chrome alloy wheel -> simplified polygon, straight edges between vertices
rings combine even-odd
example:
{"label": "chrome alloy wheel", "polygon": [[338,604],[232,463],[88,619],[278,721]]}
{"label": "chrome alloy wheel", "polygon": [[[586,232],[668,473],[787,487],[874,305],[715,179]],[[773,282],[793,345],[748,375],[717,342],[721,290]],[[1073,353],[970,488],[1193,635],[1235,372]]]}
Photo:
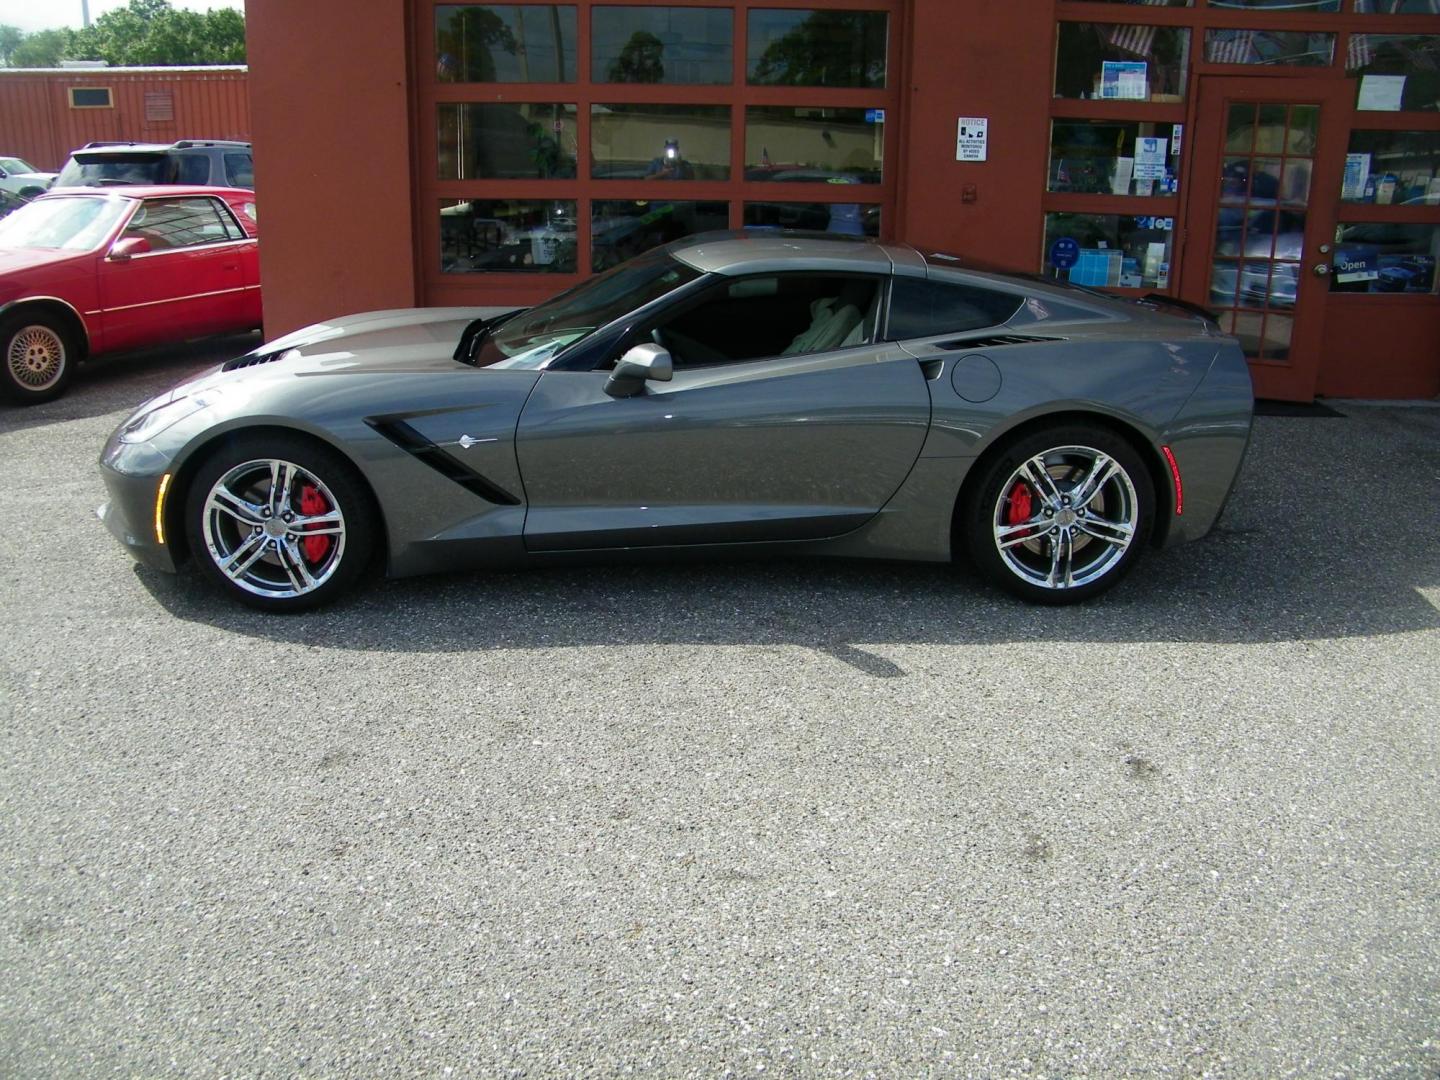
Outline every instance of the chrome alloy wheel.
{"label": "chrome alloy wheel", "polygon": [[11,376],[20,387],[29,392],[41,392],[49,389],[59,381],[64,373],[67,359],[65,343],[57,332],[48,326],[33,324],[18,329],[9,340],[6,357],[6,362]]}
{"label": "chrome alloy wheel", "polygon": [[1102,578],[1120,562],[1135,535],[1139,519],[1139,502],[1131,477],[1116,460],[1098,449],[1070,444],[1047,450],[1023,462],[1003,485],[993,513],[992,530],[995,546],[1005,566],[1022,580],[1042,588],[1061,590],[1077,588]]}
{"label": "chrome alloy wheel", "polygon": [[256,459],[239,464],[223,474],[210,489],[203,506],[202,531],[207,550],[216,567],[238,587],[261,597],[289,598],[307,595],[327,583],[340,565],[345,550],[346,528],[339,502],[321,479],[291,462],[274,459]]}

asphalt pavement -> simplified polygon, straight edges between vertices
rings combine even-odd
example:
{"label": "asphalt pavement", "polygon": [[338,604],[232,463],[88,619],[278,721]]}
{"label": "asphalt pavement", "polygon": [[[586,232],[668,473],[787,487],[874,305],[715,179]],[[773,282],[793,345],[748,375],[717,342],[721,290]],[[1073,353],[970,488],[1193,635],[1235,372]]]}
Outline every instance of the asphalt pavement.
{"label": "asphalt pavement", "polygon": [[0,416],[0,1077],[666,1075],[1435,1078],[1440,1067],[1440,409],[1342,404],[1339,417],[1261,417],[1233,505],[1209,540],[1149,557],[1113,595],[1077,610],[1026,608],[950,568],[814,561],[568,569],[376,582],[336,608],[280,619],[234,607],[196,578],[138,570],[93,515],[104,494],[94,460],[125,411],[187,374],[253,346],[244,338],[96,363],[56,403]]}

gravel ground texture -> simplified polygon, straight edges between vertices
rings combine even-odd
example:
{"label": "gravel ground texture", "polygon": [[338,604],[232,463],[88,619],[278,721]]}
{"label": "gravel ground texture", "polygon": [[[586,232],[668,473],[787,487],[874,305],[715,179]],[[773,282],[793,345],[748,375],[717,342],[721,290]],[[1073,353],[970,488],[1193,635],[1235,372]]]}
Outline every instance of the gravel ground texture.
{"label": "gravel ground texture", "polygon": [[1075,610],[1024,607],[950,568],[827,561],[565,569],[376,582],[335,608],[271,618],[229,604],[198,579],[138,570],[93,515],[104,494],[95,463],[104,437],[134,403],[254,340],[231,340],[95,363],[57,403],[0,413],[0,512],[0,980],[0,1076],[743,1075],[1011,1077],[1436,1077],[1440,1058],[1440,408],[1342,404],[1340,417],[1260,417],[1238,491],[1217,533],[1197,545],[1153,554],[1109,598]]}

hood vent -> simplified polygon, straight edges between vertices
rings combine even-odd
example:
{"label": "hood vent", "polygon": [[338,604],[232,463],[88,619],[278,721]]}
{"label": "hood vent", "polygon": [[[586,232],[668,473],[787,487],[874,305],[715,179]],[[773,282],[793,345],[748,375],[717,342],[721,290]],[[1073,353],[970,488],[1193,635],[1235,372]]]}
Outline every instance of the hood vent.
{"label": "hood vent", "polygon": [[957,351],[993,348],[1014,345],[1063,341],[1060,337],[1037,335],[998,334],[982,337],[939,343],[935,347],[948,351]]}
{"label": "hood vent", "polygon": [[247,354],[224,363],[221,370],[227,372],[264,364],[283,359],[292,354],[295,350],[287,350],[279,352],[258,354]]}

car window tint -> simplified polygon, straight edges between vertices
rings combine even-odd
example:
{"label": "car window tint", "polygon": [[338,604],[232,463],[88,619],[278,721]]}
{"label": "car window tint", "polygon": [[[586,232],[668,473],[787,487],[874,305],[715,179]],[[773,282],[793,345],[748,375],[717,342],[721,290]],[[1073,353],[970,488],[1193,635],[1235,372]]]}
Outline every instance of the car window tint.
{"label": "car window tint", "polygon": [[908,277],[897,277],[893,281],[888,321],[888,339],[895,340],[928,337],[972,330],[1007,322],[1021,306],[1022,297],[961,284]]}
{"label": "car window tint", "polygon": [[212,199],[201,197],[146,200],[137,210],[125,230],[124,236],[142,237],[148,241],[152,250],[157,251],[220,242],[237,238],[233,234],[236,227],[232,221],[228,223]]}
{"label": "car window tint", "polygon": [[223,157],[226,178],[226,182],[231,186],[245,188],[254,188],[252,155],[248,154],[234,153],[226,153]]}
{"label": "car window tint", "polygon": [[176,183],[201,185],[210,183],[210,166],[208,156],[197,154],[184,154],[179,156],[176,171]]}
{"label": "car window tint", "polygon": [[693,367],[830,351],[873,342],[880,290],[877,278],[849,275],[770,274],[735,279],[708,290],[699,301],[664,317],[642,332],[641,339],[653,341],[669,350],[676,367]]}

